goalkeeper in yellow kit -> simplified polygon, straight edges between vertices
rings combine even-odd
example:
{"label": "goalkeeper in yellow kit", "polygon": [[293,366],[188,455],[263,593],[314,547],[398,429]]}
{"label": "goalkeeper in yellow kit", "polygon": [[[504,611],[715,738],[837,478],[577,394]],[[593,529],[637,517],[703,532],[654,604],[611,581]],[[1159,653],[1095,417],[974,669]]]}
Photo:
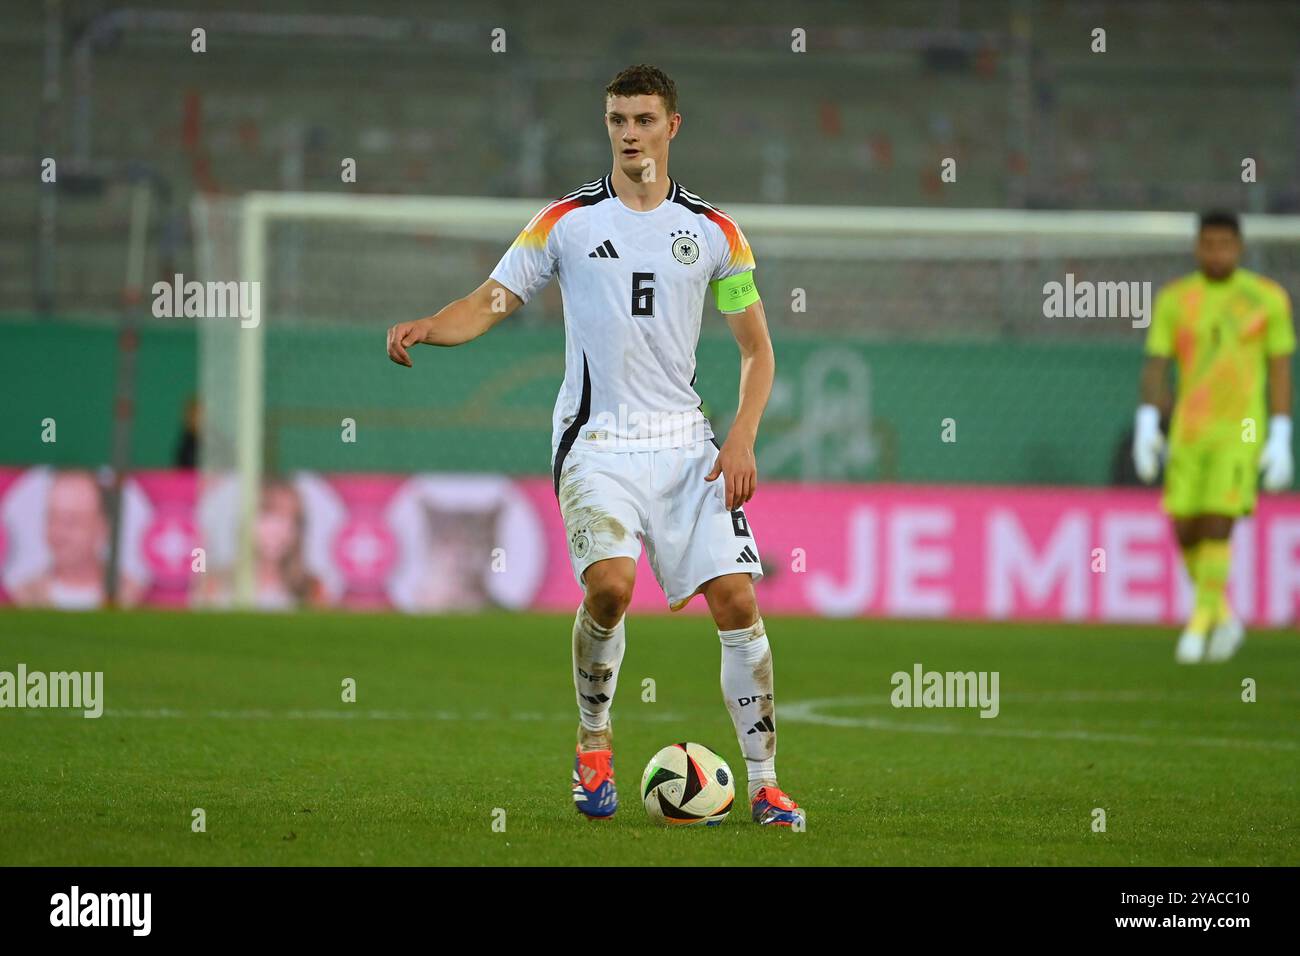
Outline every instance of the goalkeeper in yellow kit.
{"label": "goalkeeper in yellow kit", "polygon": [[1230,559],[1230,536],[1234,520],[1255,510],[1257,470],[1267,491],[1288,489],[1293,478],[1290,357],[1296,346],[1289,297],[1278,283],[1237,266],[1243,248],[1239,222],[1232,213],[1207,213],[1201,216],[1195,250],[1199,271],[1166,284],[1158,293],[1146,343],[1133,447],[1134,463],[1139,476],[1148,484],[1155,479],[1166,442],[1160,431],[1161,414],[1170,410],[1168,366],[1171,358],[1178,364],[1178,393],[1170,422],[1163,508],[1170,516],[1195,593],[1194,610],[1178,642],[1175,657],[1180,663],[1229,659],[1244,641],[1244,630],[1225,597]]}

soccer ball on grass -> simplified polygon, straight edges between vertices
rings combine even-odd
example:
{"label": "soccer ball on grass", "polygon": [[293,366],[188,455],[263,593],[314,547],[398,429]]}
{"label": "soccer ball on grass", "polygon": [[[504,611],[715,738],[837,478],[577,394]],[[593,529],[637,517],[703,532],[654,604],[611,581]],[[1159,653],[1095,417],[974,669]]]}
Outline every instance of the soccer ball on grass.
{"label": "soccer ball on grass", "polygon": [[643,774],[640,792],[647,812],[652,820],[669,826],[719,825],[731,810],[734,800],[734,785],[732,773],[724,760],[708,748],[698,743],[682,742],[663,748],[650,760]]}

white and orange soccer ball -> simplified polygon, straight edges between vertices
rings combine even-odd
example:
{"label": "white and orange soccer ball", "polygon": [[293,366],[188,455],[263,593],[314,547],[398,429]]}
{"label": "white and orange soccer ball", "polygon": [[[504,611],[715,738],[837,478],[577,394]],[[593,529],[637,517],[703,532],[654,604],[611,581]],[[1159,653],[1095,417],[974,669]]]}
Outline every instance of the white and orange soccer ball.
{"label": "white and orange soccer ball", "polygon": [[734,778],[726,762],[710,749],[698,743],[682,742],[663,748],[649,762],[642,776],[641,795],[647,812],[652,820],[669,826],[718,825],[724,820],[732,807],[735,795]]}

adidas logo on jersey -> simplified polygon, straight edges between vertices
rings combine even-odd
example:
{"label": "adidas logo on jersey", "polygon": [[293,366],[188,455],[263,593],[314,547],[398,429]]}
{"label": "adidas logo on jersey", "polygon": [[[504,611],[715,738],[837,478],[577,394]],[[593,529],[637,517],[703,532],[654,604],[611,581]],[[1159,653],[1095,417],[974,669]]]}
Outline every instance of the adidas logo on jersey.
{"label": "adidas logo on jersey", "polygon": [[608,258],[619,258],[619,255],[608,238],[594,251],[589,253],[589,257]]}
{"label": "adidas logo on jersey", "polygon": [[758,563],[759,560],[757,556],[747,544],[737,559],[737,563]]}
{"label": "adidas logo on jersey", "polygon": [[748,736],[756,733],[771,732],[775,731],[774,723],[770,715],[764,717],[754,724],[752,728],[746,732]]}

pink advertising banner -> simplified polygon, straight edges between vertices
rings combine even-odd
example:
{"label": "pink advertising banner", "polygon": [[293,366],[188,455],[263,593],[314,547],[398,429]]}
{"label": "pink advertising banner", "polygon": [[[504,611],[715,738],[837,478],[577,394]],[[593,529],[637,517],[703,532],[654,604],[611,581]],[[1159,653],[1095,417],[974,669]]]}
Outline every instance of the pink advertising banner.
{"label": "pink advertising banner", "polygon": [[[1155,490],[1134,490],[766,483],[746,509],[766,574],[757,587],[764,612],[821,615],[1174,622],[1186,615],[1192,595]],[[484,475],[330,475],[304,472],[264,485],[255,526],[255,602],[261,608],[330,607],[421,612],[467,611],[492,607],[570,611],[582,596],[570,568],[566,537],[549,479]],[[222,607],[231,603],[238,497],[233,479],[201,483],[191,471],[134,473],[125,484],[118,599],[125,605]],[[102,606],[109,525],[100,478],[90,472],[0,468],[0,603],[77,608]],[[1261,496],[1259,513],[1236,526],[1230,595],[1239,614],[1252,623],[1286,627],[1300,615],[1300,495]],[[643,554],[633,608],[641,612],[668,610]],[[699,597],[683,613],[703,612]]]}

